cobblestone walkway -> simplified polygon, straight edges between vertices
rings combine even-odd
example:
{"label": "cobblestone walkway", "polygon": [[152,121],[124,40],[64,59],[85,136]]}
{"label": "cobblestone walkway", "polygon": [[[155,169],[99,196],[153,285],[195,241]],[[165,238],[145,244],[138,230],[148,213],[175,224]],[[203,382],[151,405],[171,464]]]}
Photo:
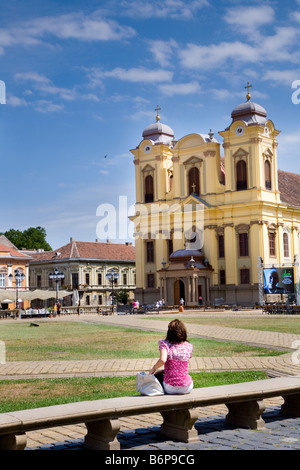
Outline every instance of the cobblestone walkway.
{"label": "cobblestone walkway", "polygon": [[[199,432],[199,442],[190,445],[162,440],[158,431],[161,420],[160,414],[140,416],[122,420],[119,438],[122,449],[141,450],[171,450],[242,449],[300,449],[300,419],[284,419],[278,415],[282,399],[266,401],[267,409],[264,416],[267,426],[265,431],[257,431],[233,429],[224,423],[224,416],[227,409],[224,405],[199,410],[199,419],[196,426]],[[186,323],[190,337],[195,336],[218,340],[245,342],[249,344],[281,349],[289,351],[280,356],[250,357],[237,358],[233,357],[210,358],[194,357],[190,363],[190,371],[255,370],[267,370],[272,375],[300,375],[300,368],[297,351],[300,346],[300,335],[249,330]],[[129,360],[51,361],[9,362],[0,365],[0,380],[7,379],[38,377],[107,376],[120,375],[133,375],[140,370],[150,370],[154,359],[136,359]],[[85,429],[84,425],[54,428],[28,433],[28,449],[81,450]],[[80,321],[116,325],[149,330],[165,332],[170,316],[160,317],[156,319],[131,315],[106,316],[62,317],[61,320]],[[232,315],[238,318],[238,314],[227,312],[223,315]]]}

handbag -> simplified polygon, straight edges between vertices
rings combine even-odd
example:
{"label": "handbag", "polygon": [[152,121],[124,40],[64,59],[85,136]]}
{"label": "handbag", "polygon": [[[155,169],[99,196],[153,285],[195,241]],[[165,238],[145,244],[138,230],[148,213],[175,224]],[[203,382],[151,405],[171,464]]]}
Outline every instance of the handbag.
{"label": "handbag", "polygon": [[164,391],[162,386],[159,381],[155,376],[156,375],[150,375],[145,372],[139,372],[136,376],[136,391],[143,395],[151,396],[164,395]]}

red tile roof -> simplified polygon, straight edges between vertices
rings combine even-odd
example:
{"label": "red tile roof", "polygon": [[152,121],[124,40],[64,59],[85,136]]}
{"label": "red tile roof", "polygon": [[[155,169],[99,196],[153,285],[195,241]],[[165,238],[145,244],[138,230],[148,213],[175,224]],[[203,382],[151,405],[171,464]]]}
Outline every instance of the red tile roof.
{"label": "red tile roof", "polygon": [[29,259],[29,257],[25,254],[22,253],[18,250],[2,244],[0,244],[0,252],[4,252],[6,254],[0,254],[0,257],[5,257],[22,258]]}
{"label": "red tile roof", "polygon": [[69,259],[89,259],[123,261],[135,261],[135,247],[125,244],[104,243],[98,242],[93,242],[71,241],[71,242],[54,251],[44,252],[40,252],[32,254],[32,262],[39,261],[45,261]]}
{"label": "red tile roof", "polygon": [[298,174],[287,172],[278,169],[278,182],[279,190],[281,194],[281,201],[288,204],[288,205],[300,207],[300,175]]}

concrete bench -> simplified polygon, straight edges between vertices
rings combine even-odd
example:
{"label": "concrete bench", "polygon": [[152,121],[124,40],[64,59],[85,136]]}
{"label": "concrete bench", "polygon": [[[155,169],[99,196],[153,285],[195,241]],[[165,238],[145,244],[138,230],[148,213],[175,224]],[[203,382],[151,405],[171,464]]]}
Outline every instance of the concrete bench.
{"label": "concrete bench", "polygon": [[228,411],[226,421],[234,426],[255,429],[262,429],[265,425],[261,415],[265,409],[263,399],[281,396],[284,400],[281,410],[284,414],[300,417],[300,376],[294,377],[282,377],[238,384],[225,385],[195,389],[189,395],[166,395],[154,397],[142,396],[135,396],[79,402],[0,414],[0,450],[23,450],[26,446],[26,432],[47,428],[81,423],[85,423],[87,430],[85,438],[85,447],[89,449],[116,450],[121,449],[117,437],[120,428],[119,418],[136,415],[160,412],[163,418],[161,432],[170,439],[188,443],[199,439],[197,430],[193,426],[198,417],[197,408],[221,404],[226,404]]}

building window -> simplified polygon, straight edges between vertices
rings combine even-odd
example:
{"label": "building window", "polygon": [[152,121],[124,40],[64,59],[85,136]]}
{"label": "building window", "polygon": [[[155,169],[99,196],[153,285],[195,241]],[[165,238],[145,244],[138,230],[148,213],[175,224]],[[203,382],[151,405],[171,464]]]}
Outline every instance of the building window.
{"label": "building window", "polygon": [[147,274],[147,288],[154,288],[155,286],[155,278],[154,274],[150,273],[152,274]]}
{"label": "building window", "polygon": [[127,285],[127,273],[123,273],[123,285]]}
{"label": "building window", "polygon": [[90,297],[88,294],[85,299],[85,305],[89,306],[90,304]]}
{"label": "building window", "polygon": [[102,285],[102,273],[98,273],[98,285]]}
{"label": "building window", "polygon": [[267,159],[265,162],[265,187],[267,190],[271,190],[271,166],[269,161]]}
{"label": "building window", "polygon": [[153,241],[149,241],[147,242],[146,243],[146,258],[147,262],[154,262],[154,243]]}
{"label": "building window", "polygon": [[90,283],[90,275],[91,274],[87,273],[85,275],[85,284],[89,285]]}
{"label": "building window", "polygon": [[154,201],[154,191],[153,178],[151,175],[147,175],[145,179],[145,203],[149,203]]}
{"label": "building window", "polygon": [[42,287],[41,276],[42,275],[37,275],[37,288],[41,288]]}
{"label": "building window", "polygon": [[289,234],[285,233],[283,235],[283,245],[284,253],[284,257],[287,258],[289,257],[289,242],[288,235]]}
{"label": "building window", "polygon": [[78,289],[79,285],[79,280],[78,273],[72,273],[72,288],[74,289]]}
{"label": "building window", "polygon": [[224,249],[224,235],[219,235],[218,238],[218,252],[219,258],[224,258],[225,254]]}
{"label": "building window", "polygon": [[248,233],[240,233],[239,236],[239,255],[240,257],[245,256],[249,256],[248,243]]}
{"label": "building window", "polygon": [[98,305],[102,305],[102,295],[98,295]]}
{"label": "building window", "polygon": [[223,269],[219,271],[219,279],[220,285],[224,285],[226,284],[226,280],[225,269],[224,271]]}
{"label": "building window", "polygon": [[240,272],[240,284],[250,284],[250,273],[249,269],[241,269]]}
{"label": "building window", "polygon": [[0,276],[0,287],[6,287],[5,285],[6,281],[5,278],[5,274],[1,273]]}
{"label": "building window", "polygon": [[193,194],[192,193],[199,195],[200,193],[200,186],[199,169],[195,167],[191,168],[188,174],[188,188],[189,194]]}
{"label": "building window", "polygon": [[168,258],[173,252],[173,239],[169,239],[168,242]]}
{"label": "building window", "polygon": [[271,257],[275,257],[276,255],[276,248],[275,242],[276,238],[275,238],[276,236],[274,232],[270,232],[269,235],[269,254]]}
{"label": "building window", "polygon": [[237,163],[236,168],[236,187],[237,191],[243,190],[247,189],[247,165],[245,161],[243,160],[241,160]]}

